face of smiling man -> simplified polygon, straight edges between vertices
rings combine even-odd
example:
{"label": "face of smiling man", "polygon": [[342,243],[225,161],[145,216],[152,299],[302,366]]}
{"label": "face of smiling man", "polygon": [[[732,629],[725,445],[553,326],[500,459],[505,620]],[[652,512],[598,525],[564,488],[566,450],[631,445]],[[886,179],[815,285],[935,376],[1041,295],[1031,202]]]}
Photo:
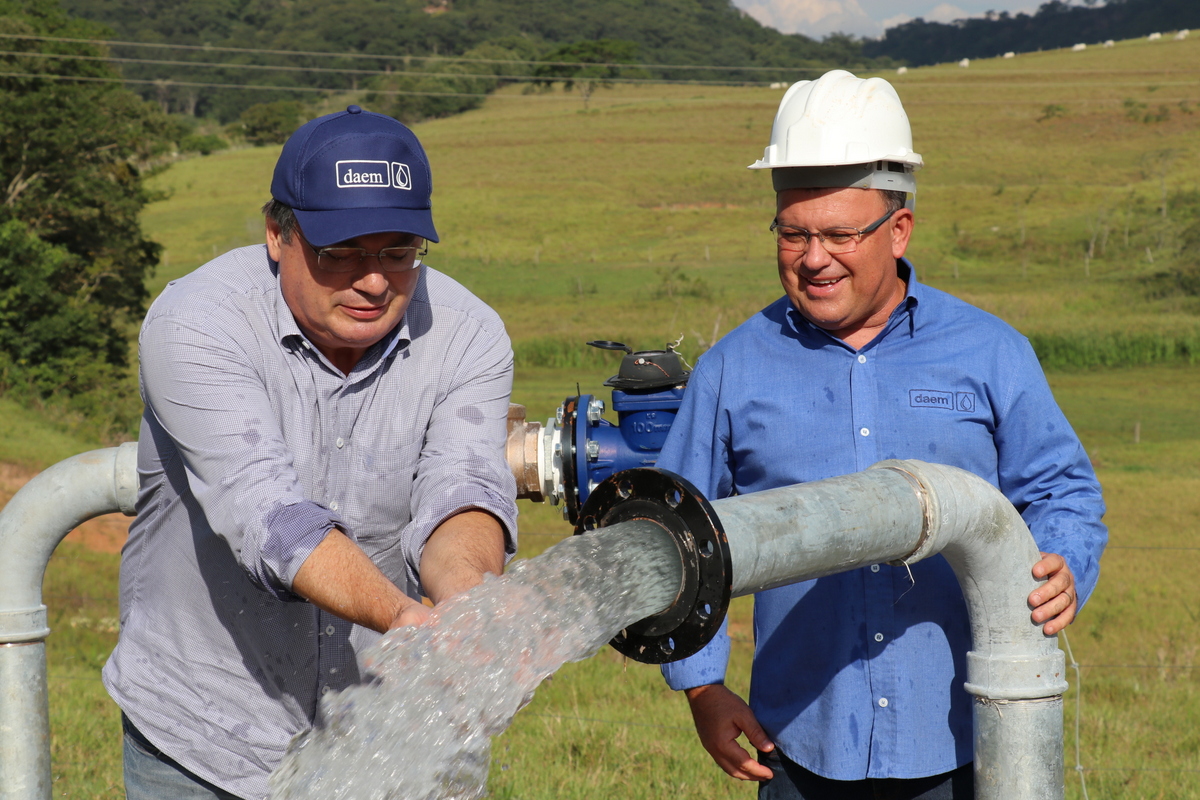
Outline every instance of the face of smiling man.
{"label": "face of smiling man", "polygon": [[[875,230],[861,238],[855,252],[836,255],[829,254],[816,236],[811,238],[807,251],[801,254],[779,247],[777,254],[779,274],[784,289],[795,308],[809,321],[858,349],[870,342],[886,323],[891,313],[905,296],[906,286],[897,274],[896,260],[904,254],[912,231],[913,214],[903,207]],[[882,192],[853,188],[835,189],[795,189],[778,192],[776,221],[781,225],[814,232],[836,228],[864,229],[887,211]]]}
{"label": "face of smiling man", "polygon": [[[318,268],[316,252],[304,241],[301,230],[294,231],[290,242],[284,242],[278,225],[267,219],[267,252],[279,265],[281,291],[300,329],[325,357],[345,374],[349,373],[369,348],[382,339],[396,326],[404,314],[420,275],[420,268],[397,273],[384,272],[375,258],[367,257],[359,269],[346,273],[329,273]],[[382,248],[411,245],[415,237],[410,234],[397,232],[364,235],[338,244],[363,248],[370,253],[378,253]]]}

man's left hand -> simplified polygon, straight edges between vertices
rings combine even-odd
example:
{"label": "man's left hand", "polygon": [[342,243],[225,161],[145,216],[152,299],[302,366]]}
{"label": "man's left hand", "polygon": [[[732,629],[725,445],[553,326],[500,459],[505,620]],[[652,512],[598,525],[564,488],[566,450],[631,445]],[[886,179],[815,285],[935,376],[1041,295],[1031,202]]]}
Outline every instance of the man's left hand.
{"label": "man's left hand", "polygon": [[1032,620],[1038,624],[1045,623],[1043,629],[1045,635],[1052,636],[1066,628],[1073,620],[1078,609],[1077,594],[1073,575],[1065,560],[1061,555],[1042,552],[1042,559],[1033,566],[1032,573],[1036,579],[1049,579],[1030,594],[1028,602],[1032,610]]}

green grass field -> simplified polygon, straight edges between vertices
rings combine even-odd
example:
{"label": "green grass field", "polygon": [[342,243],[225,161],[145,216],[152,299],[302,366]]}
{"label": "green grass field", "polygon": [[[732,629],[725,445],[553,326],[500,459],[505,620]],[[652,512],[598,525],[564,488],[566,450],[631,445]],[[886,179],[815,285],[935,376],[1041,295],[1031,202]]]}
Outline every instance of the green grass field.
{"label": "green grass field", "polygon": [[[434,164],[436,221],[443,240],[427,259],[476,291],[504,315],[519,356],[514,401],[527,404],[531,420],[545,419],[576,386],[599,394],[617,358],[583,349],[585,339],[611,338],[650,348],[682,335],[688,359],[779,294],[767,227],[774,209],[767,175],[743,170],[765,146],[779,92],[752,88],[618,87],[596,92],[586,112],[576,95],[522,95],[510,88],[477,111],[417,128]],[[1151,293],[1151,276],[1172,259],[1168,232],[1189,221],[1159,200],[1197,189],[1200,177],[1200,40],[1122,43],[1110,50],[1029,54],[1010,60],[916,69],[894,80],[913,121],[915,147],[925,155],[912,256],[922,279],[998,314],[1032,337],[1047,337],[1072,352],[1122,336],[1172,343],[1200,335],[1200,301]],[[1067,695],[1068,797],[1084,797],[1073,768],[1077,743],[1090,798],[1188,798],[1200,796],[1199,608],[1189,566],[1200,530],[1200,371],[1191,352],[1164,364],[1050,371],[1051,385],[1093,458],[1107,495],[1112,542],[1094,598],[1068,635],[1082,678]],[[608,649],[559,671],[495,744],[491,791],[497,798],[747,798],[754,790],[725,778],[698,748],[683,699],[668,691],[655,669],[622,660]],[[54,632],[49,641],[56,797],[120,797],[118,714],[98,683],[98,671],[115,639],[117,557],[65,546],[53,558],[45,587]],[[144,227],[167,248],[151,292],[229,247],[262,241],[260,215],[277,149],[247,149],[179,162],[152,181],[170,196],[146,209]],[[4,406],[0,459],[37,468],[91,446],[37,413]],[[522,505],[522,556],[533,556],[567,532],[556,510]],[[730,684],[744,692],[751,650],[750,601],[742,600],[730,612],[735,642]],[[1133,119],[1138,106],[1169,109],[1163,121]]]}

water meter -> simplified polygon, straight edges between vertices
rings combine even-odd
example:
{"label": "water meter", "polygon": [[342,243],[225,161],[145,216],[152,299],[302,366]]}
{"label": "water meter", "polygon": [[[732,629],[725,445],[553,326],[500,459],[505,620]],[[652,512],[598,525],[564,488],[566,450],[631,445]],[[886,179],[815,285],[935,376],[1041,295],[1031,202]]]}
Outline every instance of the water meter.
{"label": "water meter", "polygon": [[679,408],[690,372],[675,349],[635,351],[623,343],[602,340],[587,342],[592,347],[625,352],[618,373],[603,384],[612,388],[611,405],[618,419],[615,424],[605,418],[606,407],[603,399],[586,393],[566,398],[546,425],[525,422],[523,407],[516,406],[510,411],[508,460],[517,478],[518,497],[562,506],[564,518],[576,524],[579,512],[592,490],[611,475],[629,468],[654,466]]}

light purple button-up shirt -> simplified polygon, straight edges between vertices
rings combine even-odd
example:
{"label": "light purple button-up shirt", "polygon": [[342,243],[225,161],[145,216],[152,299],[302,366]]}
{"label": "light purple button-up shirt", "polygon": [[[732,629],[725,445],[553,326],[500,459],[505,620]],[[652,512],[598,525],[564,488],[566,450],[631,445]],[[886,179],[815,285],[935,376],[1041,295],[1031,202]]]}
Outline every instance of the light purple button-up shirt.
{"label": "light purple button-up shirt", "polygon": [[266,797],[268,779],[292,736],[312,725],[320,695],[356,682],[360,676],[356,656],[377,634],[318,610],[291,592],[292,579],[306,558],[334,525],[345,531],[410,598],[422,594],[418,566],[425,542],[441,521],[466,508],[486,509],[502,521],[509,535],[510,554],[516,544],[515,482],[503,456],[513,367],[510,343],[498,315],[456,282],[426,266],[398,329],[368,350],[348,376],[336,369],[301,333],[280,292],[276,266],[261,245],[233,250],[168,286],[151,308],[140,334],[141,384],[145,407],[139,443],[140,498],[121,567],[121,636],[103,674],[109,693],[151,742],[192,772],[239,797]]}

